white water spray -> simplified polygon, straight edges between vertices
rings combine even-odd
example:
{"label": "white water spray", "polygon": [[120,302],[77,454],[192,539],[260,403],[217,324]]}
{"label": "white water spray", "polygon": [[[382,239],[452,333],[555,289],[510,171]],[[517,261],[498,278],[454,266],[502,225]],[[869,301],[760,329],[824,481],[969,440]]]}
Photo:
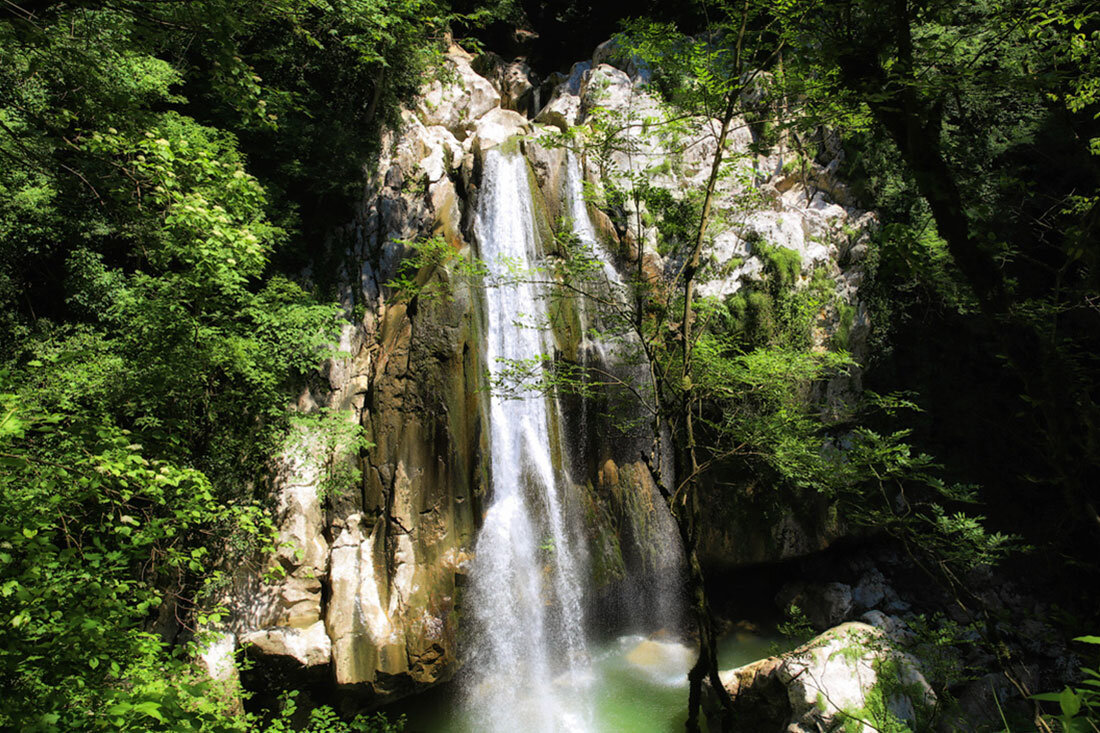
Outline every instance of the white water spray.
{"label": "white water spray", "polygon": [[[564,485],[554,467],[562,465],[561,440],[552,431],[557,422],[552,400],[539,392],[523,392],[510,399],[494,391],[490,403],[491,499],[477,541],[467,608],[473,613],[473,634],[466,702],[479,730],[547,732],[591,730],[591,703],[585,691],[590,678],[582,604],[583,560],[580,537],[569,520]],[[482,257],[493,279],[507,279],[516,271],[531,272],[540,252],[527,163],[522,155],[486,152],[475,230]],[[546,309],[537,285],[520,279],[486,291],[486,358],[494,381],[512,363],[539,358],[553,347],[546,329]]]}

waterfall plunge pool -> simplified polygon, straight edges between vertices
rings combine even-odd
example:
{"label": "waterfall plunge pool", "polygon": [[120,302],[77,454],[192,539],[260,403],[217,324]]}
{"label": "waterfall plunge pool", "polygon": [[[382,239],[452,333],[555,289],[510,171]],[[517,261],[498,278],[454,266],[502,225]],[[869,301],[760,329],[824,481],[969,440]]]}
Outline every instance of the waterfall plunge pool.
{"label": "waterfall plunge pool", "polygon": [[[595,717],[589,733],[680,733],[686,719],[687,689],[686,675],[694,657],[693,650],[676,642],[633,635],[629,635],[590,645],[592,674],[575,686],[575,695],[583,695],[591,701]],[[393,719],[400,715],[406,715],[406,733],[483,733],[462,704],[460,682],[456,681],[391,705],[384,711]],[[780,637],[737,630],[722,636],[719,647],[720,668],[727,669],[749,663],[790,647],[790,643]],[[514,690],[517,698],[537,695],[538,691]],[[522,721],[517,721],[516,732],[523,731]],[[559,678],[554,684],[571,684]],[[578,725],[577,733],[586,730]]]}

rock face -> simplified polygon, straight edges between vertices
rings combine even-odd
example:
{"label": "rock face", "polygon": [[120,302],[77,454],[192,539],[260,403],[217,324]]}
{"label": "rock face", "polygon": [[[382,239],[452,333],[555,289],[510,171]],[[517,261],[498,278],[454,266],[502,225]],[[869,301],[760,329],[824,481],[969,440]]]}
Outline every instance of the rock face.
{"label": "rock face", "polygon": [[[474,225],[484,152],[495,147],[525,154],[543,242],[554,242],[551,229],[565,226],[568,156],[555,135],[611,115],[619,120],[670,115],[647,91],[648,69],[629,61],[616,68],[614,50],[606,45],[550,87],[538,82],[522,59],[474,58],[455,45],[447,52],[445,73],[427,83],[413,108],[404,112],[402,129],[387,134],[376,168],[369,173],[359,217],[337,237],[341,263],[336,278],[348,318],[336,358],[292,408],[301,419],[283,453],[274,459],[272,487],[280,543],[272,554],[234,568],[223,600],[231,615],[208,650],[212,670],[221,674],[234,644],[244,644],[257,664],[325,680],[352,706],[372,706],[445,680],[457,669],[462,590],[488,484],[486,373],[483,352],[484,293],[461,274],[461,265],[478,254]],[[732,143],[740,173],[721,184],[715,205],[729,214],[714,226],[712,295],[723,296],[767,276],[754,243],[765,238],[799,253],[801,281],[824,268],[849,316],[849,348],[858,354],[866,334],[866,314],[856,298],[865,233],[874,217],[843,205],[847,194],[822,165],[795,180],[784,173],[784,151],[768,156],[750,154],[751,135],[740,125]],[[599,419],[600,408],[563,399],[560,406],[573,487],[586,519],[592,587],[606,589],[601,599],[657,597],[646,583],[675,584],[681,555],[675,528],[658,484],[669,476],[654,477],[651,425],[620,430]],[[678,141],[640,133],[627,142],[638,155],[616,150],[607,160],[580,160],[582,179],[598,199],[615,179],[645,179],[676,197],[704,183],[716,147],[710,125],[701,120],[697,130]],[[798,515],[749,524],[716,520],[702,527],[704,551],[725,553],[737,562],[776,560],[820,549],[840,533],[825,506]],[[636,267],[657,281],[680,265],[662,254],[654,228],[640,225],[655,213],[632,209],[629,195],[624,208],[604,210],[584,203],[610,267]],[[583,308],[562,297],[551,304],[557,358],[587,365],[595,363]],[[821,314],[818,339],[824,344],[842,316],[837,306]],[[410,272],[411,243],[432,238],[432,255]],[[675,611],[633,603],[633,612],[675,625]],[[829,384],[823,397],[842,411],[852,383]],[[404,299],[390,284],[398,276],[414,279],[422,295]],[[747,188],[764,192],[765,205],[749,211],[740,203]],[[357,426],[369,448],[352,439]]]}
{"label": "rock face", "polygon": [[848,535],[849,531],[839,520],[833,506],[819,496],[800,497],[790,503],[794,507],[776,515],[772,507],[776,503],[765,495],[757,499],[761,488],[755,481],[746,479],[741,485],[742,490],[732,497],[713,485],[704,485],[713,507],[700,533],[700,555],[709,565],[720,567],[734,567],[781,561],[805,556],[827,549],[837,540]]}
{"label": "rock face", "polygon": [[[794,287],[808,287],[814,279],[826,278],[834,284],[835,298],[820,309],[813,330],[814,348],[823,349],[840,340],[857,361],[864,359],[870,326],[868,313],[858,296],[869,239],[877,224],[874,214],[855,208],[847,188],[833,175],[843,154],[834,141],[822,147],[835,153],[828,163],[809,162],[793,170],[798,158],[782,142],[765,154],[758,151],[750,124],[738,118],[732,125],[725,158],[734,172],[719,179],[714,202],[718,214],[707,228],[711,241],[704,266],[713,277],[699,285],[701,295],[723,298],[768,279],[763,244],[792,251],[799,266]],[[704,188],[716,149],[717,120],[702,123],[678,134],[645,133],[677,114],[662,106],[648,90],[649,71],[636,59],[621,58],[611,43],[601,45],[591,62],[576,64],[534,120],[563,129],[601,123],[616,127],[633,125],[629,142],[599,160],[586,161],[585,174],[598,198],[613,177],[623,202],[612,218],[593,217],[606,242],[627,263],[642,257],[642,269],[655,283],[671,277],[682,263],[663,254],[657,227],[644,224],[662,215],[643,201],[639,209],[630,194],[637,180],[670,193],[673,200],[683,200],[685,192]],[[707,521],[700,527],[699,552],[708,563],[735,566],[789,559],[823,550],[850,531],[838,521],[832,506],[817,496],[791,496],[778,503],[797,508],[776,515],[773,486],[756,487],[754,477],[732,476],[721,466],[703,478],[703,503],[710,508]],[[847,376],[831,379],[806,397],[820,402],[828,415],[841,416],[850,411],[861,388],[861,373],[855,368]],[[732,502],[728,484],[740,485]]]}
{"label": "rock face", "polygon": [[[226,600],[233,614],[226,630],[262,665],[317,670],[357,705],[371,705],[448,679],[457,665],[456,606],[476,527],[479,499],[484,493],[483,364],[481,360],[480,296],[439,266],[413,274],[445,296],[398,303],[387,286],[409,252],[404,242],[436,236],[457,253],[468,250],[464,173],[472,176],[474,142],[507,124],[522,130],[525,118],[499,109],[500,97],[492,85],[471,70],[470,57],[455,46],[446,57],[457,82],[428,84],[415,112],[406,112],[404,129],[384,144],[385,155],[368,181],[361,217],[346,234],[349,241],[341,278],[347,312],[362,316],[345,328],[339,350],[347,355],[331,362],[325,379],[303,394],[295,407],[304,418],[283,455],[277,458],[274,485],[280,534],[278,549],[257,568],[239,568]],[[359,426],[370,447],[362,450],[336,439],[339,424]]]}
{"label": "rock face", "polygon": [[600,609],[592,615],[614,626],[676,630],[682,628],[682,599],[679,593],[683,575],[682,554],[677,527],[648,467],[639,461],[618,466],[612,458],[607,458],[598,469],[596,481],[587,485],[582,493],[589,541],[592,590]]}
{"label": "rock face", "polygon": [[852,587],[836,581],[822,585],[810,585],[799,583],[786,586],[780,591],[775,604],[780,608],[786,608],[793,604],[802,610],[815,628],[822,630],[837,625],[851,614],[854,606]]}
{"label": "rock face", "polygon": [[770,657],[719,675],[735,704],[734,730],[756,733],[814,733],[825,730],[857,731],[863,733],[886,730],[922,730],[936,706],[935,695],[913,659],[897,649],[882,630],[862,623],[847,623],[829,630],[798,649],[778,657]]}
{"label": "rock face", "polygon": [[457,135],[461,139],[465,138],[464,132],[470,129],[479,118],[491,110],[500,106],[501,95],[488,80],[474,72],[470,64],[474,58],[456,46],[452,46],[447,55],[447,64],[458,77],[457,83],[449,83],[436,79],[422,92],[417,112],[424,125],[429,127],[440,126]]}

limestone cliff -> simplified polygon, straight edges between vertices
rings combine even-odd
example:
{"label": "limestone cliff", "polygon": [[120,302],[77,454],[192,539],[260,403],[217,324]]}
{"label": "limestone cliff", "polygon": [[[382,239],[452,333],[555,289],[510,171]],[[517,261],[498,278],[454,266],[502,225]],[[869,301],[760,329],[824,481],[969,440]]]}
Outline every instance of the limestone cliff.
{"label": "limestone cliff", "polygon": [[[359,706],[375,704],[450,678],[458,664],[462,587],[488,482],[482,292],[452,272],[445,257],[419,270],[416,282],[439,284],[444,297],[397,299],[388,284],[399,272],[413,241],[438,236],[458,259],[478,250],[473,227],[484,150],[497,146],[518,146],[528,158],[541,227],[557,228],[566,209],[566,156],[559,133],[611,114],[626,119],[668,114],[647,91],[646,71],[630,61],[610,64],[613,48],[605,43],[592,59],[540,86],[526,65],[493,57],[475,58],[452,45],[443,72],[425,86],[415,108],[404,112],[402,129],[389,133],[382,156],[369,174],[360,215],[343,233],[342,297],[351,323],[344,328],[339,357],[293,407],[303,415],[320,415],[362,426],[371,446],[362,450],[332,442],[319,422],[304,421],[276,465],[272,488],[280,531],[280,550],[254,567],[238,567],[225,599],[232,615],[207,655],[212,666],[242,643],[261,668],[333,683]],[[867,330],[867,315],[857,299],[863,233],[874,219],[851,207],[828,167],[812,166],[809,175],[786,176],[784,151],[751,155],[751,133],[743,126],[733,144],[746,175],[734,177],[720,189],[717,208],[744,214],[715,229],[714,266],[724,274],[707,285],[711,294],[725,295],[764,275],[753,243],[762,237],[798,252],[803,279],[822,267],[836,283],[840,307],[819,314],[821,344],[846,316],[850,350],[859,353]],[[588,526],[593,587],[605,589],[600,602],[678,568],[674,525],[642,453],[654,443],[644,427],[621,434],[566,400],[562,410],[575,484]],[[584,179],[598,193],[618,177],[645,172],[651,185],[677,193],[702,184],[715,149],[712,130],[703,124],[677,139],[639,133],[606,160],[581,160]],[[705,528],[704,548],[746,562],[788,557],[828,543],[836,530],[813,515],[760,522],[712,522]],[[640,260],[658,278],[678,265],[662,256],[650,229],[638,225],[649,212],[625,210],[615,216],[589,205],[593,226],[620,269]],[[555,329],[559,359],[584,359],[583,313],[564,312]],[[853,383],[841,380],[825,386],[823,397],[841,410]],[[764,205],[744,208],[746,190],[754,191]],[[540,89],[551,89],[548,102],[537,110]],[[665,161],[658,171],[640,169],[655,160]],[[333,485],[333,475],[359,477]]]}

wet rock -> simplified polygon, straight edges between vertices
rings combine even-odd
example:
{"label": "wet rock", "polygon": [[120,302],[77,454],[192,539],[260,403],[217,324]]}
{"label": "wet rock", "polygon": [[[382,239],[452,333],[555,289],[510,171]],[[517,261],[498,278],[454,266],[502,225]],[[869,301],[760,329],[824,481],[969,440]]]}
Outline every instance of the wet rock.
{"label": "wet rock", "polygon": [[[769,657],[732,670],[721,671],[719,677],[735,705],[734,730],[756,733],[786,730],[785,726],[792,716],[792,708],[787,688],[778,674],[785,661],[779,657]],[[718,716],[717,701],[709,698],[709,712],[712,720]],[[721,729],[713,724],[708,727]]]}
{"label": "wet rock", "polygon": [[431,232],[434,236],[441,236],[457,251],[466,245],[462,232],[462,211],[457,191],[452,181],[445,178],[433,184],[429,190],[429,195],[435,215]]}
{"label": "wet rock", "polygon": [[560,147],[545,144],[545,132],[537,129],[532,135],[528,136],[525,147],[526,156],[534,172],[542,193],[542,199],[545,203],[548,217],[552,221],[558,221],[564,212],[563,205],[564,182],[566,173],[566,151]]}
{"label": "wet rock", "polygon": [[333,642],[332,652],[336,682],[340,684],[351,684],[373,680],[382,649],[378,648],[391,640],[393,628],[383,608],[376,576],[376,555],[373,551],[378,534],[369,527],[364,537],[360,515],[351,515],[344,520],[344,527],[333,543],[331,571],[329,577],[332,595],[326,614],[326,629]]}
{"label": "wet rock", "polygon": [[581,494],[589,544],[589,588],[606,603],[610,614],[618,614],[625,606],[633,616],[623,619],[673,629],[681,629],[681,602],[675,590],[683,583],[683,559],[676,523],[647,466],[641,462],[617,463],[612,457],[599,462],[595,484],[586,486]]}
{"label": "wet rock", "polygon": [[496,147],[512,139],[529,131],[529,122],[525,117],[514,111],[496,108],[483,116],[476,126],[476,137],[478,150],[483,151]]}
{"label": "wet rock", "polygon": [[[805,175],[783,172],[786,150],[761,154],[752,146],[752,134],[742,120],[735,120],[728,144],[732,154],[726,161],[739,172],[719,181],[713,205],[729,217],[726,223],[713,222],[708,233],[714,238],[710,264],[717,276],[700,285],[701,294],[722,299],[767,277],[765,263],[752,248],[751,239],[762,239],[798,253],[800,270],[795,287],[808,287],[815,273],[822,270],[834,281],[838,301],[820,312],[814,327],[814,344],[820,349],[832,348],[835,335],[845,333],[845,346],[857,361],[863,358],[872,322],[858,295],[869,230],[876,224],[873,216],[851,207],[850,196],[829,170],[812,168]],[[705,185],[716,150],[716,120],[708,120],[672,139],[645,132],[647,118],[661,119],[669,113],[648,93],[643,76],[609,43],[598,48],[590,67],[575,66],[568,83],[562,82],[536,120],[564,128],[607,114],[635,125],[629,137],[632,151],[613,150],[605,167],[619,172],[619,190],[629,193],[632,177],[668,191],[676,200],[686,191]],[[783,497],[780,502],[793,508],[781,514],[769,509],[775,502],[754,499],[756,493],[774,497],[774,487],[757,487],[748,479],[734,492],[716,490],[704,499],[711,510],[700,529],[699,549],[707,562],[725,568],[802,557],[825,549],[850,532],[827,501],[803,494]],[[642,258],[644,274],[657,288],[675,264],[658,255],[656,227],[638,225],[655,215],[643,206],[638,210],[629,194],[602,224],[611,244],[631,264]],[[826,414],[840,420],[851,411],[861,390],[861,371],[856,368],[816,386],[806,398],[821,403]],[[745,209],[744,202],[749,188],[765,192],[766,204]],[[600,177],[605,171],[585,168],[597,197],[607,189]],[[580,102],[579,116],[565,119],[575,108],[574,98]],[[840,262],[841,246],[849,256]]]}
{"label": "wet rock", "polygon": [[[340,690],[369,705],[446,680],[457,666],[456,576],[466,573],[475,524],[476,467],[481,440],[479,335],[472,324],[478,301],[466,285],[449,283],[448,262],[425,271],[449,296],[421,302],[413,315],[403,303],[385,303],[385,282],[392,278],[410,251],[405,241],[440,235],[457,253],[468,246],[463,233],[471,192],[455,186],[464,161],[471,157],[476,119],[497,105],[488,83],[474,78],[467,56],[454,47],[446,56],[459,82],[430,86],[416,113],[406,111],[401,134],[386,137],[376,172],[369,180],[355,238],[347,253],[346,287],[357,291],[347,301],[363,307],[362,319],[343,328],[338,348],[349,355],[331,361],[320,385],[304,393],[296,407],[306,414],[329,408],[364,428],[374,446],[366,454],[334,455],[326,436],[303,427],[278,458],[275,480],[280,546],[271,556],[237,568],[224,604],[232,610],[225,643],[247,642],[257,670],[249,682],[266,679],[266,669],[290,683],[313,684],[302,673],[329,665]],[[321,487],[335,464],[361,480]]]}

